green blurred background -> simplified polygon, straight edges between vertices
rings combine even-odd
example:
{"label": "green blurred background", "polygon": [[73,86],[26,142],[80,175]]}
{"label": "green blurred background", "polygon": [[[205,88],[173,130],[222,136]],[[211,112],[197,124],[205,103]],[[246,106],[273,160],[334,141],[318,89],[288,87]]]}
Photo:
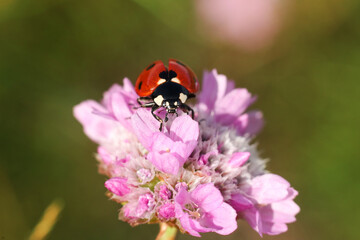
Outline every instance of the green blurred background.
{"label": "green blurred background", "polygon": [[[257,139],[263,156],[271,159],[267,169],[286,178],[300,193],[296,200],[302,209],[295,224],[290,224],[288,233],[263,239],[301,240],[306,239],[360,239],[360,176],[360,130],[358,125],[360,121],[360,2],[356,0],[313,0],[294,1],[288,7],[282,30],[269,48],[249,52],[222,41],[214,40],[209,32],[204,30],[192,0],[156,0],[80,0],[76,1],[60,0],[0,0],[0,125],[1,129],[0,148],[0,239],[24,239],[28,236],[41,217],[45,208],[55,199],[60,199],[66,204],[58,221],[48,239],[154,239],[158,230],[157,225],[144,225],[133,228],[117,219],[118,205],[106,199],[104,184],[105,177],[97,173],[97,163],[93,156],[97,146],[82,133],[82,128],[72,115],[72,107],[85,99],[100,99],[103,92],[116,82],[121,83],[125,75],[134,81],[142,69],[156,59],[177,58],[188,64],[201,79],[203,70],[215,68],[235,80],[238,87],[246,87],[259,98],[254,107],[264,111],[266,126]],[[205,239],[261,239],[245,222],[240,222],[237,232],[227,237],[205,233]],[[179,235],[177,239],[193,239],[189,236]]]}

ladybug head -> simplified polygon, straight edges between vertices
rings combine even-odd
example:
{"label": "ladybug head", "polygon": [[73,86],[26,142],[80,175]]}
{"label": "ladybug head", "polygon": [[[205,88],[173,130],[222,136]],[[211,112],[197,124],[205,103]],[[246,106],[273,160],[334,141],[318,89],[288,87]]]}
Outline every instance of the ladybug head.
{"label": "ladybug head", "polygon": [[163,106],[164,107],[165,107],[168,113],[176,113],[176,110],[179,106],[179,102],[176,100],[171,99],[169,100],[164,101]]}

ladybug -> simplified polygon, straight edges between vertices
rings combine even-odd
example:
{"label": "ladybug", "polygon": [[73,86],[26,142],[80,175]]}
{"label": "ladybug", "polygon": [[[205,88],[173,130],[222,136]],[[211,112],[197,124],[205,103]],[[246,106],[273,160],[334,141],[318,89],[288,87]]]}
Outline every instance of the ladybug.
{"label": "ladybug", "polygon": [[[144,69],[139,76],[135,84],[136,93],[140,96],[137,100],[140,106],[146,108],[151,108],[151,113],[160,123],[160,130],[161,132],[163,123],[168,121],[168,114],[176,114],[178,117],[177,110],[179,108],[187,114],[191,113],[192,118],[194,118],[194,110],[186,104],[187,99],[194,98],[195,94],[198,90],[199,84],[196,76],[190,68],[178,60],[170,59],[167,67],[163,62],[159,60],[154,62]],[[156,110],[161,107],[166,109],[166,114],[164,120],[154,113]]]}

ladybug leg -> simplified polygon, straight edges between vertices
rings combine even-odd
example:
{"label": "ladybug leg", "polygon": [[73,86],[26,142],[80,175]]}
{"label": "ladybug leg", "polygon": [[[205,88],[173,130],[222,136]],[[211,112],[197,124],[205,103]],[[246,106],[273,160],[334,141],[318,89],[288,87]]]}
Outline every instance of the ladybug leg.
{"label": "ladybug leg", "polygon": [[[138,98],[137,101],[138,102],[140,106],[136,106],[132,107],[135,109],[142,108],[149,108],[154,106],[155,104],[156,106],[155,102],[152,102],[142,103],[140,98]],[[150,98],[149,100],[151,100]]]}
{"label": "ladybug leg", "polygon": [[159,130],[162,131],[163,121],[163,119],[162,119],[157,115],[153,112],[155,111],[160,107],[154,103],[153,104],[151,111],[151,112],[155,119],[159,121],[160,122],[160,126]]}
{"label": "ladybug leg", "polygon": [[149,97],[141,97],[137,98],[137,101],[140,106],[142,106],[144,104],[143,101],[148,101],[153,100]]}
{"label": "ladybug leg", "polygon": [[185,113],[189,114],[189,112],[191,112],[191,116],[193,120],[194,118],[194,110],[192,108],[185,104],[183,104],[182,103],[181,108]]}
{"label": "ladybug leg", "polygon": [[[169,112],[166,112],[165,118],[164,121],[165,122],[169,121],[168,120],[168,116]],[[178,113],[177,112],[173,113],[177,116],[175,117],[178,117]]]}

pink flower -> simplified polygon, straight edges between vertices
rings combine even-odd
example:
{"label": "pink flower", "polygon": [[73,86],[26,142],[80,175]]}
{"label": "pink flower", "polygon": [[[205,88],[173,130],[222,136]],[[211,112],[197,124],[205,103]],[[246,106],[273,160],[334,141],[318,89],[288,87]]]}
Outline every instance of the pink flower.
{"label": "pink flower", "polygon": [[180,220],[181,224],[185,231],[194,236],[200,237],[199,232],[215,232],[222,235],[227,235],[233,232],[237,228],[236,217],[236,213],[232,207],[223,201],[223,198],[220,192],[212,183],[198,185],[194,190],[188,192],[185,186],[181,186],[175,198],[176,217]]}
{"label": "pink flower", "polygon": [[189,156],[192,152],[197,144],[197,140],[199,133],[198,123],[193,120],[189,116],[185,115],[176,118],[171,125],[169,131],[163,132],[159,132],[158,127],[158,123],[149,112],[144,109],[141,109],[134,114],[132,119],[135,132],[139,139],[150,152],[146,158],[155,165],[160,171],[171,174],[177,174],[179,170],[184,164]]}
{"label": "pink flower", "polygon": [[146,218],[150,218],[154,213],[156,202],[152,193],[148,192],[138,196],[132,198],[132,201],[125,205],[121,210],[120,214],[120,218],[129,222],[132,223],[136,222],[136,220]]}
{"label": "pink flower", "polygon": [[262,113],[258,111],[252,111],[245,114],[245,110],[257,99],[253,96],[245,89],[234,88],[234,81],[229,81],[225,75],[218,74],[216,70],[213,71],[204,73],[203,84],[203,89],[199,96],[198,108],[206,113],[214,116],[215,121],[227,126],[232,126],[236,128],[241,135],[248,134],[252,135],[257,133],[261,130],[263,123]]}
{"label": "pink flower", "polygon": [[243,193],[234,194],[232,198],[229,202],[248,222],[253,229],[257,231],[260,235],[264,234],[275,235],[287,231],[287,224],[296,221],[295,215],[300,211],[300,209],[293,200],[298,193],[290,185],[287,181],[278,175],[270,174],[267,174],[253,178],[249,185],[245,188]]}
{"label": "pink flower", "polygon": [[250,0],[198,0],[196,3],[196,9],[202,19],[208,26],[211,33],[221,39],[247,50],[256,50],[264,48],[272,43],[281,26],[280,11],[282,1],[272,0]]}
{"label": "pink flower", "polygon": [[159,207],[157,211],[159,218],[163,220],[168,221],[175,218],[175,205],[173,203],[167,202]]}
{"label": "pink flower", "polygon": [[[149,109],[136,109],[137,99],[133,86],[127,78],[122,86],[115,84],[105,93],[101,103],[91,100],[85,101],[74,107],[74,115],[82,125],[86,135],[99,145],[96,156],[99,162],[99,172],[107,176],[105,186],[111,199],[121,204],[119,218],[134,226],[145,223],[167,222],[196,237],[205,232],[215,232],[222,235],[231,234],[237,227],[236,218],[243,217],[259,234],[277,234],[287,230],[287,223],[293,222],[299,209],[293,200],[297,193],[287,181],[276,175],[268,174],[265,169],[265,160],[260,157],[253,139],[263,125],[262,114],[258,111],[245,111],[257,99],[245,89],[235,88],[234,83],[214,70],[204,74],[203,89],[199,94],[198,101],[194,107],[195,119],[179,111],[179,117],[172,116],[159,132],[159,123],[152,115]],[[163,115],[160,109],[156,114]]]}
{"label": "pink flower", "polygon": [[163,184],[159,184],[161,185],[156,185],[155,190],[158,194],[160,198],[164,200],[168,200],[172,198],[172,193],[170,189],[165,185]]}
{"label": "pink flower", "polygon": [[130,193],[130,189],[128,185],[127,184],[127,179],[125,178],[115,177],[110,179],[105,182],[105,187],[111,192],[119,196],[123,196],[129,193]]}

